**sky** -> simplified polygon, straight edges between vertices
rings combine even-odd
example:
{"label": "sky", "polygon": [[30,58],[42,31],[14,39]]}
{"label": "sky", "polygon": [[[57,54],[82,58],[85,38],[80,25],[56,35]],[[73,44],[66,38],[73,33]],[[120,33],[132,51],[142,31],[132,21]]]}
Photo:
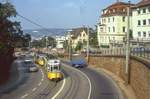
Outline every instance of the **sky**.
{"label": "sky", "polygon": [[[118,0],[10,0],[11,2],[15,7],[18,13],[27,18],[41,25],[46,28],[71,28],[83,26],[83,25],[93,27],[98,23],[98,20],[101,13],[101,10],[110,5],[113,3],[114,3]],[[34,25],[27,21],[19,17],[17,17],[16,20],[21,22],[21,25],[23,29],[35,29],[40,27]],[[136,3],[141,0],[131,0],[132,3]],[[121,1],[125,1],[127,2],[129,0],[119,0]]]}

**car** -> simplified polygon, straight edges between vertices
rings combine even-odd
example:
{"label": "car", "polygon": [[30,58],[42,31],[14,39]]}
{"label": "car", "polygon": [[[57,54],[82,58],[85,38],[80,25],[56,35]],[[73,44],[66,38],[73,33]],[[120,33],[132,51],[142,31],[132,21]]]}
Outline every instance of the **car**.
{"label": "car", "polygon": [[29,72],[37,72],[38,71],[38,67],[34,64],[29,67]]}
{"label": "car", "polygon": [[70,61],[70,65],[73,67],[80,68],[86,67],[87,65],[86,61],[83,59],[74,59]]}
{"label": "car", "polygon": [[32,60],[28,59],[24,61],[25,64],[28,72],[37,72],[38,71],[38,67],[36,65]]}

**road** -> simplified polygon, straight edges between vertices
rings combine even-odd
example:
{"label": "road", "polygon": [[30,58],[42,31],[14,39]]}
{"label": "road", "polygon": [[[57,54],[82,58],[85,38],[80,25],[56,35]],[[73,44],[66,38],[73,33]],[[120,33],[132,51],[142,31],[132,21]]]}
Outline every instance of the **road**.
{"label": "road", "polygon": [[17,87],[13,89],[8,92],[4,93],[0,95],[0,99],[122,99],[121,97],[122,95],[120,91],[115,84],[112,79],[103,73],[99,72],[96,72],[96,71],[89,68],[85,68],[79,69],[74,68],[66,64],[63,64],[63,67],[64,79],[57,83],[55,82],[49,81],[46,77],[43,70],[41,68],[38,72],[34,73],[26,73],[24,64],[21,62],[24,60],[21,60],[18,64],[19,70],[20,68],[23,72],[24,70],[24,78],[25,78]]}

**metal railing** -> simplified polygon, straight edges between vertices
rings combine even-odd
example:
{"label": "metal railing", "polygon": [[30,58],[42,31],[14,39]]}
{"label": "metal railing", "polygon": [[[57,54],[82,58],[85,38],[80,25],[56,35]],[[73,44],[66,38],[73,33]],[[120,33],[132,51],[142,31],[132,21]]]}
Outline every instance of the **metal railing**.
{"label": "metal railing", "polygon": [[[120,55],[125,56],[126,52],[126,48],[121,48],[123,47],[119,48],[100,48],[96,50],[91,50],[91,53],[89,54],[96,55]],[[150,59],[150,48],[145,48],[141,47],[143,48],[130,48],[130,55],[132,56],[136,56],[148,59]]]}

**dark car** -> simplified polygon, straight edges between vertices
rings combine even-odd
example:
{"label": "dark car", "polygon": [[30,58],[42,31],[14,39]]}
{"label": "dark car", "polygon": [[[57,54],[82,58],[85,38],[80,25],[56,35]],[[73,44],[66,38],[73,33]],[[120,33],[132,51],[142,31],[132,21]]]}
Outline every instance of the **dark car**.
{"label": "dark car", "polygon": [[75,59],[70,61],[71,66],[78,68],[86,67],[87,65],[86,61],[82,59]]}

